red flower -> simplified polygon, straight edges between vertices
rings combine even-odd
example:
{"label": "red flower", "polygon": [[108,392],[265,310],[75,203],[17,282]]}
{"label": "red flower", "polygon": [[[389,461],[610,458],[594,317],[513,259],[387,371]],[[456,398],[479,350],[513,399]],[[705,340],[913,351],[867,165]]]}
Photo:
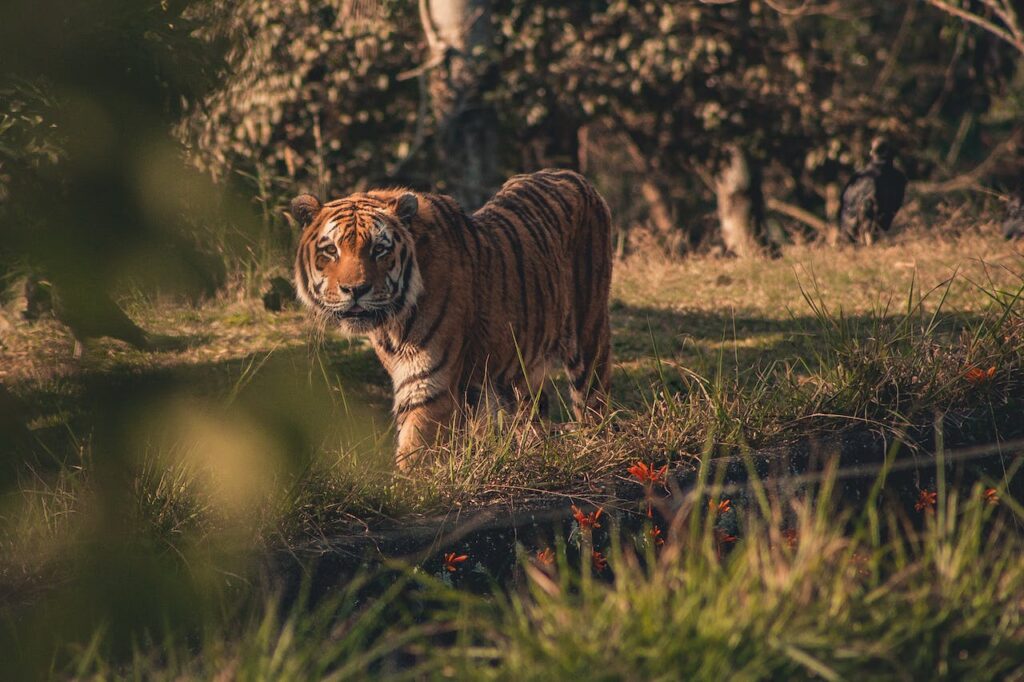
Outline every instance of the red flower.
{"label": "red flower", "polygon": [[993,378],[996,372],[996,366],[992,366],[986,370],[976,367],[970,367],[965,373],[965,378],[970,384],[977,385],[984,383]]}
{"label": "red flower", "polygon": [[572,504],[573,515],[581,530],[587,530],[601,527],[598,520],[603,512],[603,508],[599,507],[596,511],[592,512],[588,515],[583,513],[578,507]]}
{"label": "red flower", "polygon": [[549,566],[554,564],[555,559],[555,555],[552,549],[549,547],[537,552],[536,557],[537,563],[544,566]]}
{"label": "red flower", "polygon": [[725,545],[731,544],[736,542],[738,538],[719,529],[715,529],[716,550],[716,554],[720,559],[722,555],[722,550]]}
{"label": "red flower", "polygon": [[730,544],[734,543],[739,539],[735,536],[720,530],[716,529],[715,533],[716,537],[716,541],[720,544]]}
{"label": "red flower", "polygon": [[468,559],[468,555],[457,555],[453,552],[444,554],[444,564],[446,569],[450,572],[454,572],[458,570],[460,564],[464,562]]}
{"label": "red flower", "polygon": [[598,572],[602,572],[607,566],[607,560],[602,554],[602,553],[596,550],[592,550],[592,561],[594,569]]}
{"label": "red flower", "polygon": [[720,514],[728,513],[731,509],[731,500],[727,499],[717,502],[713,499],[708,502],[709,511],[714,512],[716,511]]}
{"label": "red flower", "polygon": [[639,461],[629,467],[627,471],[641,483],[646,484],[663,484],[667,470],[667,465],[663,466],[659,469],[655,469],[652,465],[648,465],[643,462]]}
{"label": "red flower", "polygon": [[649,534],[656,547],[664,544],[665,540],[662,536],[663,534],[661,529],[656,524],[649,530]]}
{"label": "red flower", "polygon": [[1000,499],[995,488],[987,488],[984,492],[984,496],[987,503],[994,506],[999,504]]}
{"label": "red flower", "polygon": [[936,506],[937,500],[937,493],[933,491],[922,490],[916,503],[915,504],[914,509],[919,512],[930,511]]}

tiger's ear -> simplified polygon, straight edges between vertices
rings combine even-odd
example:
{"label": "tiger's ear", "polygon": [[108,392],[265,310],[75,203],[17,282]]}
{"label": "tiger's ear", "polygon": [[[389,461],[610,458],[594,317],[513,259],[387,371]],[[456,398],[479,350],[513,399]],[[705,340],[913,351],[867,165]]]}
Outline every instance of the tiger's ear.
{"label": "tiger's ear", "polygon": [[319,212],[322,206],[320,202],[315,196],[308,194],[303,194],[294,198],[291,202],[289,211],[292,216],[298,223],[300,227],[304,227],[310,224]]}
{"label": "tiger's ear", "polygon": [[415,194],[409,193],[403,193],[395,202],[395,212],[399,219],[408,224],[418,213],[418,200]]}

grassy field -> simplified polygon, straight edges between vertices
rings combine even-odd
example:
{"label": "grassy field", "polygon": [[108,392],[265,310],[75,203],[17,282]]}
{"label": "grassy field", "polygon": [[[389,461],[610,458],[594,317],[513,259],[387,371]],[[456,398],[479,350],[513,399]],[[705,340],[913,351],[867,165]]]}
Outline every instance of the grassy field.
{"label": "grassy field", "polygon": [[[692,522],[658,561],[635,561],[610,546],[616,581],[576,585],[563,580],[590,580],[563,566],[554,582],[533,571],[524,600],[476,599],[412,574],[401,579],[438,596],[436,615],[383,622],[373,606],[360,607],[337,619],[317,610],[278,615],[252,571],[254,554],[364,527],[392,524],[423,515],[461,513],[477,504],[510,504],[551,491],[583,498],[624,479],[631,462],[698,465],[717,455],[866,426],[909,441],[946,423],[951,441],[982,442],[1021,435],[1024,257],[990,227],[944,226],[908,232],[870,250],[791,246],[776,260],[747,261],[697,257],[676,261],[640,254],[616,264],[612,306],[616,412],[606,424],[580,429],[506,428],[463,436],[441,447],[435,462],[405,477],[392,470],[388,379],[364,341],[330,336],[314,344],[301,311],[267,312],[258,299],[228,294],[195,308],[136,293],[125,302],[139,324],[167,340],[160,351],[141,353],[114,341],[94,341],[81,363],[71,358],[72,337],[52,318],[13,327],[0,344],[0,379],[19,400],[31,431],[10,446],[18,464],[5,474],[10,491],[0,503],[0,595],[4,600],[5,644],[20,640],[26,662],[55,661],[45,643],[62,642],[61,664],[106,677],[130,659],[137,674],[297,679],[340,666],[356,677],[371,671],[476,676],[482,664],[495,678],[534,679],[606,670],[604,679],[677,677],[675,664],[702,654],[703,666],[682,668],[702,679],[730,671],[839,679],[865,669],[895,676],[910,644],[927,636],[951,669],[915,660],[913,670],[952,676],[960,659],[986,679],[1022,673],[1005,646],[1024,646],[1017,507],[1007,496],[997,515],[966,491],[950,492],[926,525],[872,537],[843,509],[834,518],[808,512],[796,551],[779,551],[779,530],[756,520],[724,564],[714,524]],[[175,639],[162,645],[139,637],[163,619]],[[697,644],[674,644],[658,627],[666,618]],[[946,602],[901,617],[906,604],[940,598]],[[67,609],[87,615],[53,626]],[[444,657],[423,654],[441,638]],[[847,586],[846,577],[863,569],[865,580]],[[193,613],[181,606],[190,599],[207,605]],[[467,627],[480,637],[441,635]]]}

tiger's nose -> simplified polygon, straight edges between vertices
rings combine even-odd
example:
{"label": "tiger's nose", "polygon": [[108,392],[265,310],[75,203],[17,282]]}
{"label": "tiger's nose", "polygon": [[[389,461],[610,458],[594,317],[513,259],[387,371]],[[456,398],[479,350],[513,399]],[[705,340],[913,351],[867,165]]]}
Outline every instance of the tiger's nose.
{"label": "tiger's nose", "polygon": [[359,299],[364,294],[370,290],[371,286],[369,283],[353,286],[339,286],[340,291],[351,296],[354,301]]}

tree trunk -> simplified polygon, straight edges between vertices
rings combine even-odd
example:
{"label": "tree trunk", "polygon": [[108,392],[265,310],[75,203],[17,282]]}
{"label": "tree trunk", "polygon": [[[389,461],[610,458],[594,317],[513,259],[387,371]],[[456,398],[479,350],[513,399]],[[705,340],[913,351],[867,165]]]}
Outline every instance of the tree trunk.
{"label": "tree trunk", "polygon": [[486,53],[492,44],[491,25],[491,0],[420,0],[421,19],[430,51],[429,87],[433,112],[438,125],[439,154],[443,164],[443,174],[451,192],[466,210],[474,210],[488,199],[498,185],[497,164],[496,115],[492,107],[484,103],[482,95],[489,77]]}
{"label": "tree trunk", "polygon": [[740,257],[751,257],[764,251],[764,199],[759,168],[742,149],[731,145],[726,150],[726,160],[715,177],[715,191],[722,236],[725,247],[728,252]]}
{"label": "tree trunk", "polygon": [[654,181],[650,179],[644,179],[641,183],[641,192],[648,206],[648,215],[651,226],[656,233],[663,238],[667,238],[673,233],[678,231],[672,218],[670,202],[660,186]]}

